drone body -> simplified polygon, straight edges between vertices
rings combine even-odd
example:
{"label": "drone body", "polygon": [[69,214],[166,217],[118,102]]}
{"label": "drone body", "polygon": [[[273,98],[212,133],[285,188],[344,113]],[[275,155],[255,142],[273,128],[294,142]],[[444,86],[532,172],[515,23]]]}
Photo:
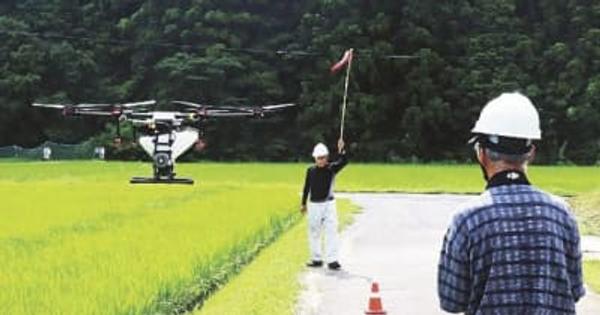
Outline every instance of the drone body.
{"label": "drone body", "polygon": [[153,177],[135,177],[130,180],[131,184],[152,184],[156,183],[175,184],[194,184],[193,179],[176,178],[174,170],[176,160],[198,142],[204,122],[208,119],[227,117],[246,117],[263,118],[265,114],[278,111],[295,106],[295,104],[283,104],[255,107],[245,107],[205,105],[183,101],[174,101],[173,104],[184,107],[183,111],[155,111],[150,108],[156,105],[156,100],[142,102],[119,104],[86,104],[70,105],[33,103],[34,107],[57,109],[62,110],[64,116],[98,116],[111,118],[117,120],[117,139],[120,139],[120,122],[127,122],[132,123],[138,135],[138,143],[153,160]]}

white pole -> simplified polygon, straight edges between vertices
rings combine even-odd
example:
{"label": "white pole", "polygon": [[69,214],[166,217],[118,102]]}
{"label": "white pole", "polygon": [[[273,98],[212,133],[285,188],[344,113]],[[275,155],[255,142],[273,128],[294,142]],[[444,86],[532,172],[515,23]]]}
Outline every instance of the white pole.
{"label": "white pole", "polygon": [[350,59],[346,70],[345,85],[343,100],[343,104],[341,120],[340,133],[340,139],[344,139],[344,131],[345,119],[347,103],[348,94],[349,82],[350,75],[353,58],[353,49],[350,49],[350,54],[351,52],[352,56]]}

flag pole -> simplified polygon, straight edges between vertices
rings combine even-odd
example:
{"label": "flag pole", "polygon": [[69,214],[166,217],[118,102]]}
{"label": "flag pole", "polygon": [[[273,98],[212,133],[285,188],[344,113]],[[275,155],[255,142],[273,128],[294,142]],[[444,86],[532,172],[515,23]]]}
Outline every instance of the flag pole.
{"label": "flag pole", "polygon": [[343,101],[340,130],[340,139],[344,139],[344,132],[345,120],[347,104],[348,95],[349,81],[351,70],[353,58],[353,49],[350,49],[351,58],[349,60],[348,65],[346,71],[345,83]]}

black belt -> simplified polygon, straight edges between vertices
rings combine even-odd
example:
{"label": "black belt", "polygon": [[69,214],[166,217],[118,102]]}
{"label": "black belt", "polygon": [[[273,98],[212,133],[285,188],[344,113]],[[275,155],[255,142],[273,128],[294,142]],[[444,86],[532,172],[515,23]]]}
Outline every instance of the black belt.
{"label": "black belt", "polygon": [[327,197],[326,199],[320,200],[311,200],[311,202],[316,203],[324,203],[326,202],[335,200],[335,198],[333,197]]}

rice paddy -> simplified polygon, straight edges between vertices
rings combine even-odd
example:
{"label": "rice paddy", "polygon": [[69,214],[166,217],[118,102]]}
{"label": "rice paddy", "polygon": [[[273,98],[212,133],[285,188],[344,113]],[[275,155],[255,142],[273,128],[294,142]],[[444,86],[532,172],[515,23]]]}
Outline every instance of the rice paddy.
{"label": "rice paddy", "polygon": [[296,209],[298,187],[290,184],[253,180],[251,185],[244,183],[244,177],[253,171],[230,173],[231,177],[207,180],[196,186],[132,186],[127,183],[128,174],[137,172],[137,164],[117,164],[81,163],[57,164],[1,164],[0,191],[3,201],[0,224],[0,259],[3,263],[0,273],[0,314],[127,314],[168,313],[186,308],[195,298],[213,290],[255,253],[257,248],[276,237],[275,231],[285,231]]}
{"label": "rice paddy", "polygon": [[[0,314],[146,314],[183,312],[191,309],[226,283],[264,248],[299,221],[297,214],[305,164],[221,163],[198,163],[177,165],[180,176],[193,177],[197,183],[193,186],[133,186],[128,183],[129,177],[150,174],[149,165],[141,163],[59,162],[0,162],[0,260],[4,266],[0,270]],[[338,181],[338,190],[351,191],[464,192],[475,193],[484,188],[477,166],[417,165],[354,165],[343,172]],[[570,195],[582,195],[600,190],[600,168],[550,167],[531,167],[531,178],[534,183],[555,193]],[[210,301],[208,310],[221,308]],[[303,245],[296,249],[296,253],[306,250]]]}

